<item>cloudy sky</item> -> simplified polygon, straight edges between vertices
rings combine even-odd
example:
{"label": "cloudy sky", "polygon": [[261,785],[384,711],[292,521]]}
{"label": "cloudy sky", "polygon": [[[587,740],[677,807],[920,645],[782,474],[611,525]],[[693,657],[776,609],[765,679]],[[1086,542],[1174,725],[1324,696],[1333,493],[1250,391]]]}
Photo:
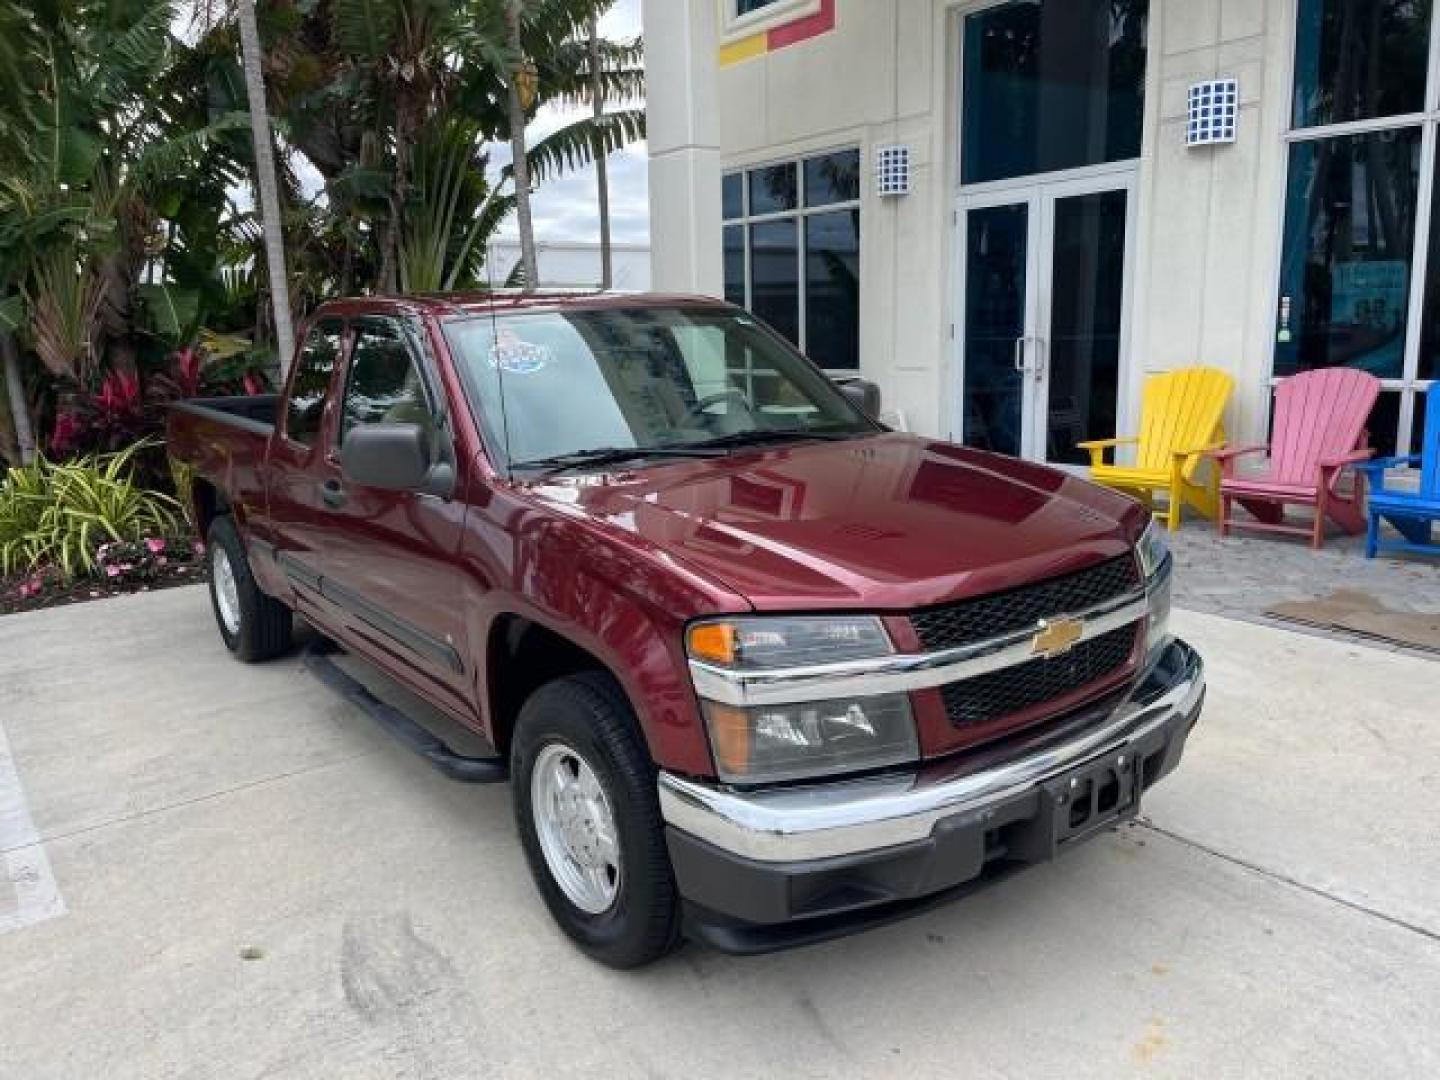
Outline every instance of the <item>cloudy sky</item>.
{"label": "cloudy sky", "polygon": [[[547,180],[532,201],[537,241],[599,241],[594,167]],[[609,157],[613,241],[617,243],[648,243],[649,227],[646,150],[643,141]],[[641,32],[641,0],[617,0],[614,8],[601,20],[601,34],[614,39],[632,38]],[[536,140],[568,123],[576,114],[546,107],[529,130],[530,139]],[[509,161],[508,146],[495,146],[491,153],[492,168],[498,169]],[[514,216],[501,230],[502,235],[515,235]]]}

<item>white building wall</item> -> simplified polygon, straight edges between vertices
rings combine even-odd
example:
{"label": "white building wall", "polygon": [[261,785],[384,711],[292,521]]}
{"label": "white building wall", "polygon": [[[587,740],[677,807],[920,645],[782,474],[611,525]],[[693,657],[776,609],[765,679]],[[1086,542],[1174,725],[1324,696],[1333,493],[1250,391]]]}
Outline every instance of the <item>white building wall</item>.
{"label": "white building wall", "polygon": [[[1283,139],[1290,99],[1288,82],[1295,14],[1289,0],[1152,0],[1146,135],[1141,171],[1140,219],[1141,239],[1132,327],[1137,370],[1159,370],[1199,363],[1225,368],[1238,379],[1229,425],[1232,436],[1247,440],[1264,435],[1267,424],[1276,291],[1282,223],[1286,157]],[[1191,149],[1185,146],[1186,93],[1193,82],[1218,77],[1238,78],[1241,109],[1235,145]]]}
{"label": "white building wall", "polygon": [[[725,171],[847,145],[860,145],[863,157],[861,269],[861,371],[882,387],[887,410],[901,408],[912,431],[955,434],[951,321],[958,318],[952,221],[958,140],[959,22],[964,13],[986,5],[964,0],[838,0],[836,29],[806,41],[719,69],[721,161]],[[1121,416],[1136,414],[1142,373],[1204,362],[1232,370],[1239,385],[1229,424],[1233,437],[1259,436],[1265,429],[1284,175],[1293,0],[1151,0],[1145,131],[1140,164],[1133,297],[1130,313],[1131,383],[1122,389]],[[1186,149],[1183,120],[1189,83],[1216,76],[1237,76],[1243,98],[1238,142],[1232,146]],[[913,194],[892,200],[877,197],[870,171],[874,147],[894,141],[911,147]]]}

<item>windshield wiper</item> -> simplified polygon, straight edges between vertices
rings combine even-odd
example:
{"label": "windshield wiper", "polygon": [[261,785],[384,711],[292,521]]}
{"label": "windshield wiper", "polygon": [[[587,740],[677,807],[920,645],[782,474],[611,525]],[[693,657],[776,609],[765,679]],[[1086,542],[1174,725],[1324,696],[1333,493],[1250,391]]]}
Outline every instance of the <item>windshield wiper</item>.
{"label": "windshield wiper", "polygon": [[805,440],[840,441],[868,434],[862,431],[831,431],[794,428],[790,429],[762,429],[734,432],[701,441],[690,445],[700,448],[734,448],[775,442]]}
{"label": "windshield wiper", "polygon": [[694,458],[712,458],[720,455],[720,449],[707,449],[701,446],[658,445],[639,447],[601,447],[553,455],[514,463],[513,468],[539,470],[535,478],[540,479],[576,468],[598,467],[651,457]]}

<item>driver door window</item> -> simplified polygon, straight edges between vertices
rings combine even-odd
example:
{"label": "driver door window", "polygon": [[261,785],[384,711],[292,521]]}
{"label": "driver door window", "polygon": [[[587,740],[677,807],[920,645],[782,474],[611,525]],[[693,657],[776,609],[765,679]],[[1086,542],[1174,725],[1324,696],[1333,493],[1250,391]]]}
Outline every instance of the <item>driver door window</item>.
{"label": "driver door window", "polygon": [[386,321],[360,324],[357,328],[341,411],[340,441],[355,425],[381,423],[417,423],[432,439],[435,433],[434,412],[417,364],[398,325]]}

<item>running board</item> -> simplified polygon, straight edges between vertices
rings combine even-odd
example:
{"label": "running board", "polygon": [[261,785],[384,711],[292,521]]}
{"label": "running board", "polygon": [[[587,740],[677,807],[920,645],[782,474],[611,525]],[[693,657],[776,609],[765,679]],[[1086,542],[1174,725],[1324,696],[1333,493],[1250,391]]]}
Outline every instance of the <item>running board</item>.
{"label": "running board", "polygon": [[337,666],[326,654],[336,648],[328,643],[306,646],[302,654],[304,666],[323,683],[369,716],[402,744],[422,757],[447,777],[464,783],[496,783],[508,780],[508,765],[504,759],[471,757],[457,753],[438,737],[396,708],[382,701],[360,682]]}

